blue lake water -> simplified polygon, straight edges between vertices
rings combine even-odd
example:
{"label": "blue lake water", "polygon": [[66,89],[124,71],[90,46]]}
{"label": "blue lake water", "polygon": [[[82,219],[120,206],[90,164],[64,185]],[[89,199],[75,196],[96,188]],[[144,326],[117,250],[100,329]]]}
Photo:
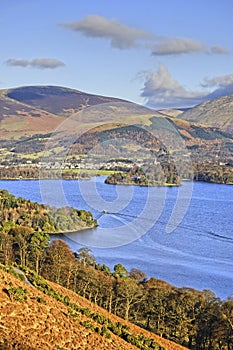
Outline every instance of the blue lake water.
{"label": "blue lake water", "polygon": [[124,264],[129,271],[133,267],[143,270],[150,277],[160,278],[176,286],[192,287],[200,290],[211,289],[218,296],[224,299],[233,294],[233,186],[202,183],[198,182],[193,184],[186,181],[181,188],[173,187],[162,187],[150,188],[134,186],[121,186],[105,185],[103,177],[98,177],[88,181],[67,180],[63,181],[55,180],[31,181],[0,181],[0,188],[5,189],[14,194],[31,200],[56,206],[70,205],[76,208],[90,210],[98,220],[99,227],[93,229],[59,236],[71,246],[72,250],[76,250],[83,246],[88,246],[92,251],[98,263],[106,263],[111,269],[117,263]]}

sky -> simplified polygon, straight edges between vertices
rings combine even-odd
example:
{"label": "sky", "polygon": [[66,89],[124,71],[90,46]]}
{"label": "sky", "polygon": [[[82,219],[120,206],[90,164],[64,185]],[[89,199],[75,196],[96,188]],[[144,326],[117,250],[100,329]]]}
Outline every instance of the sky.
{"label": "sky", "polygon": [[233,7],[233,0],[114,0],[0,0],[0,21],[1,39],[0,62],[0,89],[31,85],[54,85],[67,87],[90,93],[120,98],[148,106],[156,109],[189,107],[226,94],[233,93],[233,23],[232,19]]}

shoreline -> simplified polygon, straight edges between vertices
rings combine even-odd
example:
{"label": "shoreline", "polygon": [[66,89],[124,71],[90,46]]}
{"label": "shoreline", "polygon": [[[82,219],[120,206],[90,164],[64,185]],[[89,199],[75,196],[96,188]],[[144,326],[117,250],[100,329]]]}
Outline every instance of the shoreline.
{"label": "shoreline", "polygon": [[[97,174],[87,178],[0,178],[0,181],[38,181],[42,180],[51,181],[57,180],[68,181],[76,180],[81,181],[88,181],[92,179],[93,177],[97,177],[101,176]],[[131,183],[105,183],[108,185],[116,185],[129,186],[148,187],[181,187],[183,183],[176,185],[178,184],[165,184],[159,185],[161,184],[153,185],[142,185]],[[202,181],[195,180],[191,180],[183,179],[182,182],[204,183],[223,185],[233,185],[233,182],[226,182],[228,183],[218,182],[206,181],[200,180]]]}
{"label": "shoreline", "polygon": [[55,232],[51,233],[47,232],[45,233],[48,234],[49,236],[53,236],[58,235],[58,236],[63,234],[64,235],[71,233],[86,231],[86,230],[93,229],[99,226],[98,223],[97,224],[92,226],[83,228],[70,231],[69,229],[69,231]]}

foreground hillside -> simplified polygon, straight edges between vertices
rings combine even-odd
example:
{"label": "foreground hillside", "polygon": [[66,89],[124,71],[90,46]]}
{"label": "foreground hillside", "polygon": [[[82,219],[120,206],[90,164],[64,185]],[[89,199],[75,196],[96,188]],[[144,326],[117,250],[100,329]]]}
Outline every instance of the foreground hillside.
{"label": "foreground hillside", "polygon": [[41,283],[39,288],[26,284],[4,270],[7,268],[0,264],[0,277],[1,281],[0,292],[0,307],[1,311],[0,326],[0,349],[4,350],[19,349],[17,350],[60,349],[118,349],[156,349],[181,350],[186,348],[161,338],[130,323],[125,321],[114,315],[110,314],[103,309],[72,292],[54,283],[44,281],[44,290],[47,294],[43,293]]}
{"label": "foreground hillside", "polygon": [[[0,262],[8,266],[20,266],[20,270],[14,267],[9,269],[0,264],[0,269],[19,274],[28,284],[33,286],[34,295],[24,287],[0,277],[2,291],[8,306],[0,314],[6,315],[1,320],[6,320],[16,328],[28,322],[28,326],[31,330],[29,318],[21,322],[17,313],[14,319],[9,319],[8,310],[18,305],[21,311],[27,309],[31,312],[37,304],[36,312],[47,312],[47,316],[43,316],[51,327],[48,312],[53,314],[52,310],[42,308],[48,303],[42,295],[37,293],[39,289],[46,297],[50,297],[63,304],[59,311],[93,333],[112,339],[117,336],[131,345],[135,345],[142,350],[152,349],[159,350],[157,343],[162,344],[169,349],[177,349],[167,346],[158,336],[187,347],[193,350],[230,350],[233,338],[233,299],[229,297],[226,301],[222,301],[209,290],[199,291],[185,287],[178,288],[153,277],[147,280],[147,276],[143,271],[133,268],[129,271],[120,263],[116,264],[112,271],[104,264],[97,263],[89,248],[81,248],[76,252],[71,251],[70,247],[62,240],[52,239],[49,246],[41,234],[34,233],[30,239],[27,234],[28,227],[19,226],[8,233],[4,224],[0,229]],[[66,323],[63,319],[53,322],[57,328]],[[12,328],[0,323],[0,335],[2,330],[10,328],[9,332],[12,333]],[[41,324],[38,314],[34,323]],[[148,331],[140,335],[142,331],[136,325]],[[40,333],[46,332],[43,328]],[[33,305],[28,306],[27,301]],[[21,306],[26,301],[26,306]],[[0,302],[3,306],[3,298]],[[134,326],[127,322],[133,322]]]}

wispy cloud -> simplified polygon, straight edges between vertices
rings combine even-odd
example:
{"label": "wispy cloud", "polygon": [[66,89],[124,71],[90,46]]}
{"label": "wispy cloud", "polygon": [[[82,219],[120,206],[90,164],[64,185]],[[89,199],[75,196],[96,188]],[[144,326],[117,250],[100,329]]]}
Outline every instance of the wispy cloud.
{"label": "wispy cloud", "polygon": [[61,61],[53,58],[36,58],[32,60],[18,59],[9,59],[5,62],[8,66],[23,67],[31,67],[41,69],[52,69],[60,67],[65,66],[64,62]]}
{"label": "wispy cloud", "polygon": [[222,55],[222,54],[226,55],[229,54],[229,51],[222,47],[218,45],[214,45],[216,46],[212,46],[210,49],[210,53],[214,54],[218,54]]}
{"label": "wispy cloud", "polygon": [[56,59],[50,58],[35,58],[37,59],[33,59],[30,63],[30,66],[38,68],[51,68],[51,69],[63,66],[65,65],[64,62],[61,61]]}
{"label": "wispy cloud", "polygon": [[202,52],[206,51],[206,49],[204,45],[200,42],[192,39],[186,38],[162,38],[153,46],[152,51],[152,55],[161,56],[169,55],[173,55],[188,54],[198,52]]}
{"label": "wispy cloud", "polygon": [[26,67],[29,65],[29,61],[24,59],[8,59],[5,63],[10,66]]}
{"label": "wispy cloud", "polygon": [[218,45],[213,46],[209,48],[199,41],[188,38],[171,38],[157,37],[157,42],[152,48],[152,55],[157,56],[161,56],[178,55],[198,53],[226,55],[229,54],[229,51],[222,47]]}
{"label": "wispy cloud", "polygon": [[146,31],[142,29],[133,28],[119,22],[114,19],[108,19],[104,17],[97,15],[88,15],[83,19],[79,21],[59,24],[62,26],[71,30],[79,32],[88,37],[100,38],[104,38],[110,40],[112,47],[120,49],[126,49],[138,46],[141,40],[149,39],[152,35],[151,33]]}
{"label": "wispy cloud", "polygon": [[219,54],[228,54],[227,50],[220,46],[216,45],[209,48],[199,41],[189,38],[172,38],[164,37],[140,28],[135,28],[122,23],[114,19],[109,19],[95,14],[91,14],[80,20],[66,23],[58,24],[61,26],[70,30],[81,33],[86,37],[99,38],[109,40],[112,47],[120,49],[128,49],[138,47],[142,47],[146,49],[150,49],[152,54],[156,56],[178,55],[198,53]]}

